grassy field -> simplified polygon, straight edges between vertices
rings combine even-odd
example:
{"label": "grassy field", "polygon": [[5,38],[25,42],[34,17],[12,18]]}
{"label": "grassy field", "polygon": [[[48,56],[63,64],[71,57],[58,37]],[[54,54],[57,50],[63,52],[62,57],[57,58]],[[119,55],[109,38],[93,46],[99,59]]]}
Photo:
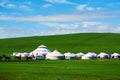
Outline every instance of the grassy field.
{"label": "grassy field", "polygon": [[49,60],[40,60],[42,61],[37,61],[19,62],[0,62],[0,80],[120,80],[120,69],[119,71],[120,65],[120,61],[118,60],[106,60],[102,61],[96,60],[57,60],[53,61]]}
{"label": "grassy field", "polygon": [[[120,80],[120,69],[119,71],[120,65],[120,61],[118,60],[106,60],[102,61],[96,60],[59,60],[53,61],[49,60],[31,61],[19,61],[15,62],[13,58],[12,61],[3,61],[5,60],[0,61],[0,80]],[[0,50],[0,54],[11,54],[14,52],[30,52],[35,49],[40,45],[43,44],[47,46],[52,52],[54,49],[58,49],[61,52],[65,52],[69,51],[72,52],[76,52],[74,53],[81,51],[85,53],[86,53],[89,51],[93,51],[97,53],[104,51],[108,53],[117,52],[119,53],[120,51],[120,34],[102,33],[82,33],[80,34],[58,35],[54,36],[45,36],[37,37],[39,36],[31,37],[18,38],[4,39],[0,39],[0,46],[1,44]]]}
{"label": "grassy field", "polygon": [[65,53],[63,52],[68,52],[68,51],[77,53],[78,52],[83,51],[81,52],[87,53],[89,51],[93,51],[97,53],[102,52],[100,51],[104,51],[108,53],[116,52],[120,52],[120,34],[104,33],[81,33],[79,34],[72,34],[64,35],[48,36],[43,36],[37,37],[39,36],[30,37],[18,38],[4,39],[0,39],[0,54],[12,54],[14,52],[30,52],[37,48],[39,45],[43,44],[47,46],[48,46],[48,48],[52,51],[56,49],[60,50],[58,51]]}

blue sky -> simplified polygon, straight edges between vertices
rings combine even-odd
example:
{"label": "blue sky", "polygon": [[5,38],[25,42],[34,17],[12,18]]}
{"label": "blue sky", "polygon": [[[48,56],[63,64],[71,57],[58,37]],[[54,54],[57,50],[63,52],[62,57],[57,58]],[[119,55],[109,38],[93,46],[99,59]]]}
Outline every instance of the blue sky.
{"label": "blue sky", "polygon": [[22,37],[31,36],[36,36],[53,35],[60,34],[79,33],[93,32],[104,33],[102,32],[109,33],[120,33],[120,0],[0,0],[0,38]]}

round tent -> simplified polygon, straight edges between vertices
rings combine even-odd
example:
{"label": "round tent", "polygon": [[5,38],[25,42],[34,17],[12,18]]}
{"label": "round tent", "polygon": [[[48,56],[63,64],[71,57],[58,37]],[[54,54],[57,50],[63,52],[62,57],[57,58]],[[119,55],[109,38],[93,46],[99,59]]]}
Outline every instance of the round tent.
{"label": "round tent", "polygon": [[85,59],[89,60],[93,59],[93,55],[89,54],[85,54],[85,55],[81,57],[81,59]]}
{"label": "round tent", "polygon": [[89,52],[86,54],[93,56],[91,57],[96,58],[97,56],[98,55],[94,52]]}
{"label": "round tent", "polygon": [[65,55],[65,59],[76,59],[76,54],[68,52],[63,55]]}
{"label": "round tent", "polygon": [[13,56],[22,57],[23,57],[23,53],[19,52],[15,52],[14,51]]}
{"label": "round tent", "polygon": [[100,55],[99,53],[97,57],[100,58],[106,59],[110,57],[109,56],[107,53],[103,52],[100,53]]}
{"label": "round tent", "polygon": [[24,51],[21,55],[21,57],[24,57],[29,56],[29,53],[25,52]]}
{"label": "round tent", "polygon": [[82,57],[81,59],[92,59],[97,57],[97,54],[94,52],[89,52],[83,56]]}
{"label": "round tent", "polygon": [[80,52],[76,54],[77,58],[80,58],[85,55],[84,53]]}
{"label": "round tent", "polygon": [[23,52],[15,52],[11,55],[13,56],[20,57],[25,57],[29,56],[29,53],[25,52],[21,53]]}
{"label": "round tent", "polygon": [[120,57],[120,54],[116,53],[113,53],[111,56],[111,58],[115,58],[116,59]]}
{"label": "round tent", "polygon": [[46,55],[46,59],[54,60],[58,60],[65,59],[65,56],[57,50],[54,50],[54,51]]}
{"label": "round tent", "polygon": [[45,58],[47,54],[51,52],[45,45],[42,45],[38,46],[38,48],[31,52],[30,51],[30,55],[34,55],[35,57],[38,56],[43,56]]}

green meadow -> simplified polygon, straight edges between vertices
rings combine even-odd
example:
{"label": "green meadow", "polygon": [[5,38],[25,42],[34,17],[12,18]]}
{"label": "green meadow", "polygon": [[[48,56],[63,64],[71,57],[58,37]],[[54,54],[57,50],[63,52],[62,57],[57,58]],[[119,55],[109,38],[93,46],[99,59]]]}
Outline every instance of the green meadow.
{"label": "green meadow", "polygon": [[63,35],[47,36],[39,36],[41,37],[37,36],[31,37],[15,38],[5,39],[0,39],[0,54],[12,54],[14,52],[30,52],[37,48],[39,45],[43,44],[45,45],[52,51],[56,49],[63,53],[68,51],[76,53],[81,51],[82,52],[86,53],[90,51],[94,51],[94,52],[98,53],[102,51],[109,53],[116,52],[120,52],[120,34],[104,33],[81,33],[79,34],[71,34]]}
{"label": "green meadow", "polygon": [[[120,65],[120,61],[118,60],[102,60],[102,61],[95,59],[97,60],[83,60],[79,59],[75,60],[47,60],[27,61],[24,60],[20,61],[14,61],[13,57],[11,61],[6,61],[4,60],[0,61],[0,80],[120,80],[120,69],[119,71]],[[14,38],[4,39],[0,39],[0,46],[1,44],[0,50],[0,54],[4,54],[9,55],[13,53],[14,52],[30,52],[35,49],[40,45],[43,44],[45,45],[52,51],[56,49],[63,53],[68,51],[76,53],[81,51],[82,52],[86,53],[89,51],[93,51],[97,53],[104,51],[108,53],[111,53],[116,52],[120,53],[120,34],[102,33],[82,33],[80,34],[58,35],[54,36],[43,36],[37,37],[39,36],[30,37]]]}
{"label": "green meadow", "polygon": [[41,60],[39,61],[18,62],[0,62],[0,80],[120,80],[120,69],[119,71],[120,65],[120,61],[118,60],[106,60],[102,61],[98,60]]}

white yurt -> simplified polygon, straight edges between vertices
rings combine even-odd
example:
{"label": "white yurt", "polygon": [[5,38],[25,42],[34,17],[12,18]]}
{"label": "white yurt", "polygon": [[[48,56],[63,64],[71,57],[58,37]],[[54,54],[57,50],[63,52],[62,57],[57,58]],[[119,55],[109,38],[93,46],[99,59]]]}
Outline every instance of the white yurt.
{"label": "white yurt", "polygon": [[96,56],[99,58],[105,59],[109,58],[109,54],[105,53],[106,52],[102,52]]}
{"label": "white yurt", "polygon": [[15,55],[19,52],[12,52],[14,53],[10,55],[12,56],[17,56]]}
{"label": "white yurt", "polygon": [[75,57],[80,58],[85,55],[84,53],[80,52],[75,55],[77,56]]}
{"label": "white yurt", "polygon": [[76,57],[77,59],[76,54],[68,52],[63,55],[65,55],[65,59],[76,59]]}
{"label": "white yurt", "polygon": [[93,55],[89,54],[86,54],[82,56],[81,59],[84,59],[89,60],[93,59]]}
{"label": "white yurt", "polygon": [[24,51],[21,55],[21,57],[24,57],[29,56],[29,53],[25,52]]}
{"label": "white yurt", "polygon": [[29,53],[25,52],[21,53],[23,52],[14,52],[12,56],[21,57],[25,57],[29,55]]}
{"label": "white yurt", "polygon": [[86,54],[93,56],[91,57],[96,58],[97,56],[98,55],[94,52],[89,52]]}
{"label": "white yurt", "polygon": [[19,57],[22,57],[22,53],[20,52],[15,52],[14,51],[13,56]]}
{"label": "white yurt", "polygon": [[39,46],[38,47],[38,48],[31,52],[30,51],[30,55],[34,55],[35,57],[38,56],[44,56],[44,58],[45,58],[47,54],[51,52],[45,45],[41,45]]}
{"label": "white yurt", "polygon": [[58,60],[65,59],[65,56],[57,50],[54,50],[54,51],[46,55],[46,59],[54,60]]}
{"label": "white yurt", "polygon": [[115,58],[116,59],[120,57],[120,54],[116,53],[113,53],[111,56],[111,58]]}
{"label": "white yurt", "polygon": [[82,57],[81,59],[86,59],[90,60],[96,58],[97,56],[98,55],[94,52],[89,52],[83,56]]}

